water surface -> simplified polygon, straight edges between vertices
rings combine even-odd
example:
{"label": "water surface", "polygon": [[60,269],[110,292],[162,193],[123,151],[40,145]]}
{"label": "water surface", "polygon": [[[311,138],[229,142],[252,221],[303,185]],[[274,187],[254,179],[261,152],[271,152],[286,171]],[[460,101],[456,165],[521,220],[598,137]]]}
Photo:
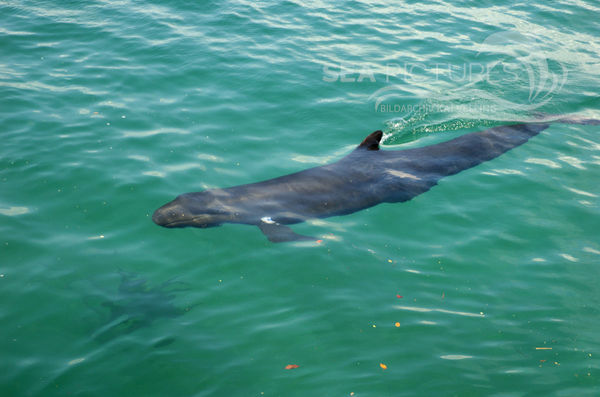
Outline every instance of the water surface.
{"label": "water surface", "polygon": [[257,2],[98,1],[0,1],[0,28],[0,258],[0,387],[2,396],[530,396],[597,396],[599,391],[600,265],[599,219],[600,131],[597,126],[555,124],[525,145],[487,163],[445,179],[427,193],[403,204],[383,204],[352,215],[294,226],[297,233],[325,236],[323,245],[270,244],[255,226],[231,225],[210,229],[167,230],[151,223],[151,212],[180,193],[259,181],[339,159],[376,128],[386,130],[385,151],[431,144],[495,125],[555,114],[578,114],[598,118],[599,8],[593,1],[535,2],[516,6],[511,2],[413,2],[345,1],[328,4],[316,1]]}

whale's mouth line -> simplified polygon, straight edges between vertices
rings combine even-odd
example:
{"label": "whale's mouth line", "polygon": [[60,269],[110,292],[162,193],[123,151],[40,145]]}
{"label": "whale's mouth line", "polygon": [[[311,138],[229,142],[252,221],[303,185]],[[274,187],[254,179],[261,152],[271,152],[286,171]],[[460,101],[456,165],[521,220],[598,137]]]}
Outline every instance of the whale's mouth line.
{"label": "whale's mouth line", "polygon": [[[162,224],[161,226],[168,227],[179,226],[177,225],[188,224],[193,223],[193,225],[188,225],[191,226],[203,228],[207,228],[208,227],[208,223],[197,223],[199,224],[194,223],[201,217],[194,217],[187,220],[177,220]],[[215,226],[219,225],[221,223],[216,223]]]}
{"label": "whale's mouth line", "polygon": [[171,222],[166,226],[175,226],[183,224],[189,224],[189,226],[199,227],[202,228],[206,228],[208,227],[208,223],[196,223],[196,222],[198,218],[192,218],[191,220],[185,221],[177,221]]}

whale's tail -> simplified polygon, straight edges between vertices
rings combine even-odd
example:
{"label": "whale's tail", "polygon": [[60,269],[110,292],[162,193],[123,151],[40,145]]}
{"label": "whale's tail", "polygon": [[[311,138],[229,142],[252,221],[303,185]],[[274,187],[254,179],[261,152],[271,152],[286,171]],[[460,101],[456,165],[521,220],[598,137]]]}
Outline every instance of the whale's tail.
{"label": "whale's tail", "polygon": [[443,177],[455,174],[464,170],[493,159],[514,148],[523,144],[554,123],[600,125],[600,120],[595,119],[578,117],[574,115],[543,115],[536,115],[535,121],[499,126],[477,132],[469,133],[447,141],[433,145],[403,151],[404,158],[410,159],[411,169],[398,169],[405,173],[417,173],[423,176],[418,184],[413,182],[411,186],[417,186],[411,191],[404,191],[400,194],[395,194],[388,201],[405,201],[428,190],[433,186]]}

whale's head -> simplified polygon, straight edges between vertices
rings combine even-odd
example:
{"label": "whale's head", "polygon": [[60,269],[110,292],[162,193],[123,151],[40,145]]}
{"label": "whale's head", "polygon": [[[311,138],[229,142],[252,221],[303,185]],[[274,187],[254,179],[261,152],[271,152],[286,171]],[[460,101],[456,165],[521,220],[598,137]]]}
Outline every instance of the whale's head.
{"label": "whale's head", "polygon": [[152,216],[152,220],[158,225],[169,228],[182,227],[197,227],[204,228],[218,226],[227,221],[231,221],[231,216],[229,212],[224,209],[220,202],[209,192],[202,192],[198,193],[191,193],[180,195],[174,200],[157,209]]}

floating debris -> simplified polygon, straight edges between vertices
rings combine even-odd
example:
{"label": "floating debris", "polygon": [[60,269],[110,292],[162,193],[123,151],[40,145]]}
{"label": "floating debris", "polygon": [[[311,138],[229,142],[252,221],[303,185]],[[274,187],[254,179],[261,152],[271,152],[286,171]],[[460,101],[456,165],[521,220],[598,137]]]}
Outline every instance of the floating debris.
{"label": "floating debris", "polygon": [[288,370],[299,368],[299,365],[293,364],[289,364],[285,366],[285,369]]}

